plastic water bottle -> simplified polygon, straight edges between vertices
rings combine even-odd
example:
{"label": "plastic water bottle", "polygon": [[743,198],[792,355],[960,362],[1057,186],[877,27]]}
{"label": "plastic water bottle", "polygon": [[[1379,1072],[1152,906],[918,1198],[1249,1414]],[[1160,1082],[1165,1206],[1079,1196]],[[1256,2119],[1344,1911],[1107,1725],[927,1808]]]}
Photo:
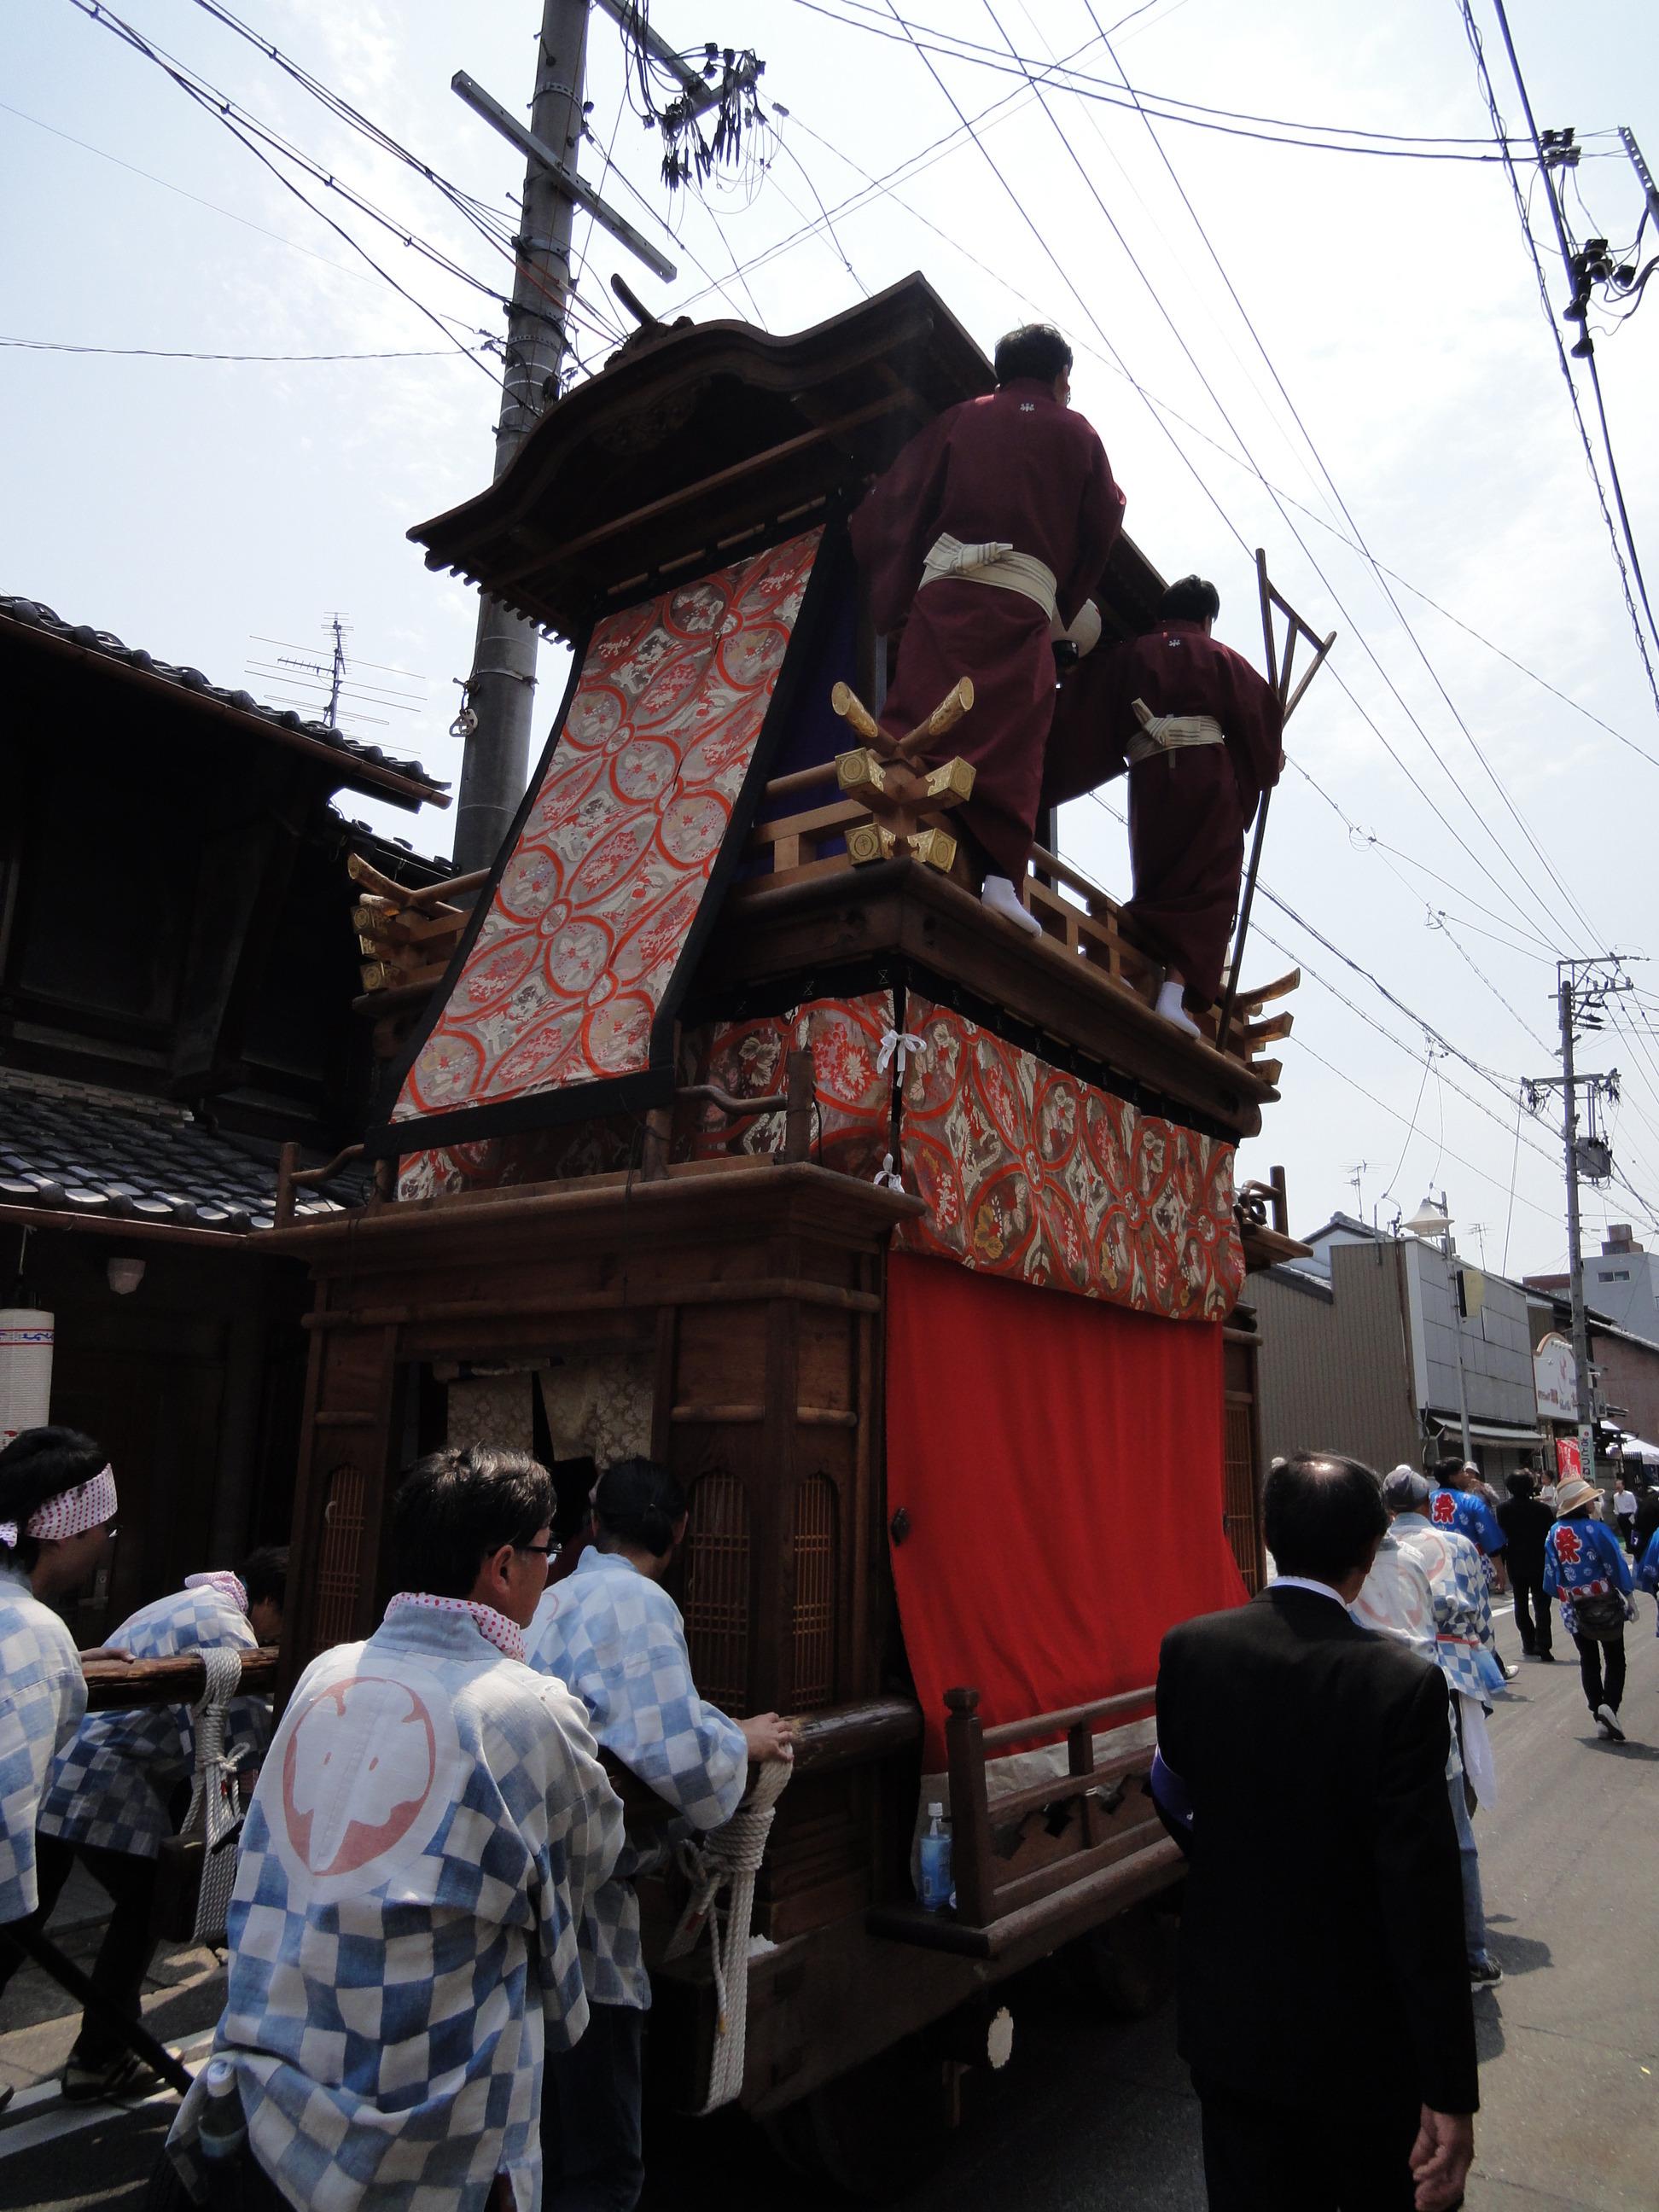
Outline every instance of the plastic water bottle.
{"label": "plastic water bottle", "polygon": [[247,2142],[247,2131],[234,2063],[222,2056],[210,2060],[204,2074],[207,2094],[198,2124],[198,2145],[201,2157],[223,2172],[242,2154]]}
{"label": "plastic water bottle", "polygon": [[929,1827],[920,1841],[919,1900],[925,1911],[938,1911],[953,1900],[951,1833],[944,1820],[944,1807],[939,1802],[928,1804]]}

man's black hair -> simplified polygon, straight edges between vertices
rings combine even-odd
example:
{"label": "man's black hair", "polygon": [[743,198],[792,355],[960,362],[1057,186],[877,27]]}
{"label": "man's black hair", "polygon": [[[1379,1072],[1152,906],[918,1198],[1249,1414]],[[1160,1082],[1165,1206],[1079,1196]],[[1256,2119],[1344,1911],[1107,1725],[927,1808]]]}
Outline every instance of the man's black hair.
{"label": "man's black hair", "polygon": [[262,1546],[249,1555],[238,1571],[246,1591],[249,1607],[264,1600],[273,1601],[280,1609],[284,1606],[289,1551],[287,1546]]}
{"label": "man's black hair", "polygon": [[402,1478],[394,1502],[392,1546],[395,1583],[398,1590],[464,1598],[471,1595],[484,1561],[504,1545],[526,1547],[553,1521],[555,1487],[546,1470],[528,1454],[476,1443],[438,1450],[416,1462]]}
{"label": "man's black hair", "polygon": [[48,1501],[97,1477],[106,1463],[107,1456],[95,1439],[70,1427],[49,1425],[22,1431],[0,1454],[0,1522],[15,1522],[21,1534],[14,1553],[0,1548],[0,1557],[15,1559],[26,1571],[32,1570],[39,1556],[40,1540],[22,1533],[29,1518]]}
{"label": "man's black hair", "polygon": [[600,1479],[593,1502],[594,1517],[601,1534],[614,1537],[658,1557],[672,1547],[675,1525],[688,1510],[685,1492],[677,1476],[666,1468],[643,1456],[634,1455],[613,1463]]}
{"label": "man's black hair", "polygon": [[1070,373],[1073,362],[1073,350],[1060,331],[1051,325],[1033,322],[1007,332],[998,343],[993,363],[999,386],[1020,379],[1035,380],[1051,386],[1062,372]]}
{"label": "man's black hair", "polygon": [[1361,1462],[1334,1455],[1296,1454],[1273,1468],[1267,1479],[1263,1496],[1264,1538],[1280,1574],[1300,1577],[1336,1586],[1367,1561],[1371,1547],[1390,1525],[1377,1475]]}
{"label": "man's black hair", "polygon": [[1510,1473],[1506,1479],[1506,1486],[1511,1496],[1524,1498],[1533,1496],[1536,1486],[1536,1476],[1528,1469]]}
{"label": "man's black hair", "polygon": [[1178,580],[1166,587],[1158,604],[1158,614],[1160,621],[1212,622],[1218,617],[1220,605],[1218,592],[1213,583],[1194,574]]}

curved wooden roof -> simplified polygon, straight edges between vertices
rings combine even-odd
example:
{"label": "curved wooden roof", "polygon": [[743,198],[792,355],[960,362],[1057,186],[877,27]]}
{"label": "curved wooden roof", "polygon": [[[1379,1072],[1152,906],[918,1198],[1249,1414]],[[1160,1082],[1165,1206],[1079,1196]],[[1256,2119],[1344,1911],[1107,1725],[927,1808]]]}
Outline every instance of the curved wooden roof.
{"label": "curved wooden roof", "polygon": [[[851,506],[915,432],[946,408],[994,388],[993,368],[975,342],[921,274],[916,274],[805,332],[780,337],[734,319],[641,331],[605,370],[554,403],[498,482],[469,501],[410,531],[431,567],[466,576],[520,613],[568,638],[578,635],[587,619],[763,544],[835,499]],[[1102,595],[1123,630],[1150,623],[1163,580],[1128,538],[1120,539]]]}

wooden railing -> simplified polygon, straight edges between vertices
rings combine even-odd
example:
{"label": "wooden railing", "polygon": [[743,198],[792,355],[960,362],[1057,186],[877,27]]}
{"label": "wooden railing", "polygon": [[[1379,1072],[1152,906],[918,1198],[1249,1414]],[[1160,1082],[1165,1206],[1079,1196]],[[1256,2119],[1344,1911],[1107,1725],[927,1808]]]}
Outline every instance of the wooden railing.
{"label": "wooden railing", "polygon": [[[1152,1752],[1141,1745],[1096,1762],[1094,1735],[1151,1712],[1156,1694],[1150,1687],[985,1729],[978,1717],[979,1691],[966,1686],[946,1691],[946,1746],[951,1790],[954,1908],[930,1913],[910,1903],[877,1906],[866,1917],[872,1932],[927,1948],[991,1958],[1028,1947],[1050,1948],[1170,1884],[1179,1874],[1179,1854],[1163,1830],[1147,1790]],[[1068,1771],[992,1797],[987,1783],[986,1759],[1064,1734]]]}
{"label": "wooden railing", "polygon": [[[170,1658],[131,1660],[91,1660],[83,1663],[89,1711],[124,1710],[144,1706],[198,1703],[206,1692],[205,1663],[198,1652],[188,1652]],[[275,1646],[242,1651],[240,1694],[269,1695],[274,1686],[279,1656]]]}

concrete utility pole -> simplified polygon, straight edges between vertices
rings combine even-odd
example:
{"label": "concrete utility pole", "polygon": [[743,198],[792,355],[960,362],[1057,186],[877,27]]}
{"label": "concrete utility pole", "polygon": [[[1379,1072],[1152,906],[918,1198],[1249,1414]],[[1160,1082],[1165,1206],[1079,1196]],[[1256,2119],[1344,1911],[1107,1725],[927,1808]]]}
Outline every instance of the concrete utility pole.
{"label": "concrete utility pole", "polygon": [[1452,1236],[1446,1191],[1442,1190],[1441,1210],[1448,1218],[1443,1248],[1451,1272],[1452,1316],[1458,1384],[1461,1437],[1464,1465],[1474,1465],[1465,1371],[1462,1347],[1462,1299],[1459,1293],[1457,1257]]}
{"label": "concrete utility pole", "polygon": [[[466,700],[477,722],[466,737],[457,811],[453,863],[461,872],[491,865],[518,808],[527,780],[538,641],[538,631],[483,594]],[[493,478],[500,477],[558,389],[557,376],[567,344],[564,311],[569,291],[574,203],[558,190],[544,163],[532,158],[526,171],[518,262],[510,313]],[[531,122],[535,138],[555,149],[574,171],[581,140],[588,0],[544,0]]]}
{"label": "concrete utility pole", "polygon": [[1572,1339],[1575,1354],[1577,1421],[1582,1477],[1588,1481],[1595,1480],[1595,1441],[1592,1382],[1584,1298],[1581,1244],[1573,1025],[1574,1017],[1574,974],[1570,967],[1559,983],[1559,1011],[1563,1071],[1563,1127],[1567,1197],[1568,1251]]}

